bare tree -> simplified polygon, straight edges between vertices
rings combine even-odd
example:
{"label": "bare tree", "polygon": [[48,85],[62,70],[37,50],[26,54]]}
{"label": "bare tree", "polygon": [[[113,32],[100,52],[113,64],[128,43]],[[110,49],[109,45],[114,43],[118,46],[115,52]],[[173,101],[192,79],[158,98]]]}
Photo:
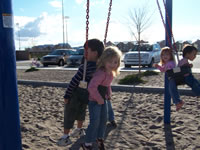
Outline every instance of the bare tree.
{"label": "bare tree", "polygon": [[131,12],[130,10],[129,17],[129,26],[131,33],[134,37],[138,45],[138,49],[139,65],[139,75],[141,71],[141,62],[140,47],[142,39],[141,36],[144,31],[149,27],[150,27],[153,13],[149,13],[149,8],[148,10],[147,5],[144,6],[140,8],[134,8]]}

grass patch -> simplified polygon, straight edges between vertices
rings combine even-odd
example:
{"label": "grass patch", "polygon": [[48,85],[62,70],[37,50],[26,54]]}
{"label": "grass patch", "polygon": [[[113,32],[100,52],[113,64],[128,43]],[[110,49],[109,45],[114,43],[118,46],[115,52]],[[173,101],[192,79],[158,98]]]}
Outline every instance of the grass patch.
{"label": "grass patch", "polygon": [[148,81],[144,81],[142,78],[142,77],[147,76],[159,75],[159,73],[154,71],[144,71],[146,72],[142,72],[139,76],[139,74],[128,75],[123,78],[119,80],[118,84],[129,85],[136,85],[141,83],[145,83]]}
{"label": "grass patch", "polygon": [[136,84],[145,83],[145,82],[138,74],[134,74],[132,75],[128,75],[124,77],[124,78],[119,80],[119,84],[131,85]]}
{"label": "grass patch", "polygon": [[159,73],[154,71],[147,71],[149,70],[146,71],[142,73],[141,72],[142,76],[148,76],[159,75]]}
{"label": "grass patch", "polygon": [[30,67],[29,69],[25,70],[25,72],[30,72],[36,71],[40,70],[34,67]]}

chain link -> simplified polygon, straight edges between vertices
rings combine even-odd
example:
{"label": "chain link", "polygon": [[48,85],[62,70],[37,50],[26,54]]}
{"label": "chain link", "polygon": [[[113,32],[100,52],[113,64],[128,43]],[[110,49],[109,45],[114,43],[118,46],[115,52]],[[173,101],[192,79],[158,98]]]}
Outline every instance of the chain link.
{"label": "chain link", "polygon": [[105,33],[104,40],[104,45],[106,45],[106,42],[108,30],[109,23],[111,14],[112,2],[112,0],[110,0],[110,2],[109,7],[107,20]]}
{"label": "chain link", "polygon": [[89,30],[89,0],[87,0],[87,4],[86,15],[86,46],[85,57],[87,58],[88,42]]}

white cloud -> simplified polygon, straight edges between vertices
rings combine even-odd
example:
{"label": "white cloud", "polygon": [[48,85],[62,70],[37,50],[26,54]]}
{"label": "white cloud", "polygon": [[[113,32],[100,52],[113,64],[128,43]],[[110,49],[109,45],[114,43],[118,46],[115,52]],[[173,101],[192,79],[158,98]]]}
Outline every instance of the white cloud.
{"label": "white cloud", "polygon": [[[42,15],[36,18],[20,16],[15,16],[14,19],[16,23],[19,23],[20,31],[21,50],[27,47],[31,47],[36,45],[49,44],[55,44],[62,43],[62,32],[63,34],[62,27],[62,18],[60,14],[58,15],[48,15],[47,13],[43,13]],[[17,49],[18,47],[18,43],[19,39],[18,34],[18,29],[16,25],[15,28],[15,41]]]}
{"label": "white cloud", "polygon": [[80,4],[84,1],[82,0],[76,0],[74,1],[78,4]]}
{"label": "white cloud", "polygon": [[48,3],[53,7],[57,8],[61,8],[62,6],[62,2],[57,0],[54,0]]}
{"label": "white cloud", "polygon": [[103,4],[105,4],[105,0],[98,0],[94,1],[91,1],[91,6]]}
{"label": "white cloud", "polygon": [[[47,13],[43,12],[39,17],[35,17],[15,16],[14,19],[15,23],[19,23],[20,30],[21,29],[25,28],[27,34],[32,36],[24,37],[22,38],[21,34],[21,49],[27,47],[31,47],[36,45],[51,44],[57,44],[63,42],[63,33],[62,18],[61,14],[55,14],[51,15]],[[125,23],[120,23],[123,21],[117,21],[120,19],[111,18],[108,31],[107,41],[115,42],[124,41],[132,41],[135,39],[131,35],[129,29]],[[79,19],[75,19],[70,18],[67,23],[68,33],[68,41],[71,46],[79,46],[84,44],[85,40],[85,21],[83,26]],[[200,29],[198,25],[174,24],[173,28],[175,39],[176,41],[181,40],[193,40],[200,39]],[[142,39],[147,41],[154,42],[164,40],[165,36],[165,32],[160,18],[146,30],[144,32],[142,35]],[[97,38],[103,41],[105,32],[106,22],[106,18],[103,20],[99,20],[95,18],[90,18],[89,31],[89,39],[93,38]],[[19,47],[18,29],[15,24],[15,38],[16,47]],[[64,34],[66,35],[66,30]]]}
{"label": "white cloud", "polygon": [[14,16],[14,21],[15,25],[17,22],[21,28],[23,26],[29,22],[35,20],[33,19],[37,19],[35,17],[31,17],[21,16]]}

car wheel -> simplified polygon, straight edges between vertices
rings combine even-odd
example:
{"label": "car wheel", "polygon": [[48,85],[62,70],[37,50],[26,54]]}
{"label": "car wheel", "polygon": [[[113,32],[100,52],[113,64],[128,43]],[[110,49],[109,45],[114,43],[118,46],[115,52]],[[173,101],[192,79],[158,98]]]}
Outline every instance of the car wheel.
{"label": "car wheel", "polygon": [[154,63],[154,59],[153,58],[148,66],[149,68],[153,68],[152,67]]}
{"label": "car wheel", "polygon": [[44,67],[48,67],[48,65],[47,64],[43,64]]}
{"label": "car wheel", "polygon": [[132,65],[125,64],[125,68],[130,68],[131,66]]}
{"label": "car wheel", "polygon": [[58,64],[60,66],[64,66],[64,60],[60,60]]}

